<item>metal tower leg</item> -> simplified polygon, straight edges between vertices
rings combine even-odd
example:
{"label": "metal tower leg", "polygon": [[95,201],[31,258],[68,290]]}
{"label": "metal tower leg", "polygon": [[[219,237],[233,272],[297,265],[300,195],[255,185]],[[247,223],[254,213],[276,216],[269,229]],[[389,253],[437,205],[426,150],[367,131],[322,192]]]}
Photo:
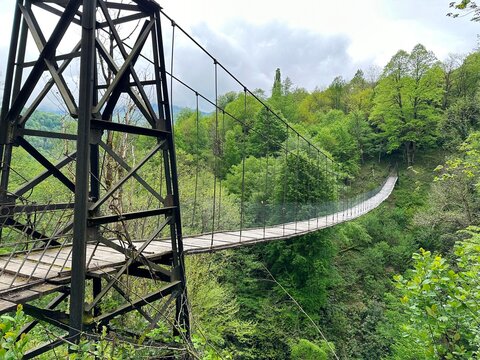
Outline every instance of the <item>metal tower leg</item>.
{"label": "metal tower leg", "polygon": [[96,70],[95,57],[95,33],[96,11],[96,0],[83,0],[80,72],[80,87],[79,91],[77,152],[75,194],[73,239],[72,252],[72,266],[70,312],[70,337],[73,342],[78,342],[83,328],[84,305],[85,299],[86,256],[87,234],[87,212],[89,201],[90,142],[90,122],[93,116],[94,74]]}

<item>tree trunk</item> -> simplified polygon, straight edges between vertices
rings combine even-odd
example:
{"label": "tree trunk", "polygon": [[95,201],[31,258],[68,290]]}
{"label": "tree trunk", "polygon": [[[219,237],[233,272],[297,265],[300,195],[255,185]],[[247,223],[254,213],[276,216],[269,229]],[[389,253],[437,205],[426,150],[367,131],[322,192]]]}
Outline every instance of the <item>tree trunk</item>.
{"label": "tree trunk", "polygon": [[407,164],[407,166],[412,166],[414,162],[415,151],[416,149],[416,145],[414,141],[407,141],[404,146],[405,146],[405,153]]}

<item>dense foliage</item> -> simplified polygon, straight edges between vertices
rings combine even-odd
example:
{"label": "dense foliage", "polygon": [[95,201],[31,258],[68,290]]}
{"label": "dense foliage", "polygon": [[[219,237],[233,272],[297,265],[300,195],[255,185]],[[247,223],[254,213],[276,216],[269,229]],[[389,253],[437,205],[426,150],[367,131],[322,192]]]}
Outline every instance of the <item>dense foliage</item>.
{"label": "dense foliage", "polygon": [[[251,359],[340,358],[345,359],[474,358],[478,349],[476,326],[476,284],[472,282],[469,262],[479,261],[479,253],[470,245],[477,235],[465,240],[466,234],[457,231],[478,223],[478,170],[480,141],[478,134],[478,81],[476,68],[480,65],[480,55],[475,52],[462,59],[452,57],[444,63],[438,61],[433,53],[419,43],[411,52],[401,51],[394,55],[379,78],[367,80],[360,70],[350,82],[337,77],[327,89],[310,92],[294,87],[288,78],[282,82],[279,69],[275,74],[271,98],[267,99],[276,112],[287,118],[299,131],[307,133],[339,162],[348,179],[353,180],[350,192],[371,187],[387,173],[389,164],[399,162],[401,175],[399,184],[391,200],[377,211],[354,222],[297,239],[236,250],[203,259],[208,265],[226,259],[216,275],[219,287],[228,289],[237,306],[229,330],[236,330],[235,321],[249,322],[249,331],[232,334],[227,329],[217,347],[228,350],[233,358]],[[255,182],[255,174],[265,168],[264,148],[274,151],[270,144],[248,140],[245,179],[247,200],[270,198],[262,185]],[[226,189],[238,200],[241,193],[242,150],[234,146],[224,146],[226,158],[231,165],[226,172]],[[237,126],[226,126],[225,144],[257,126],[265,132],[268,116],[257,109],[256,124],[244,130]],[[225,106],[243,116],[245,99],[239,93]],[[272,125],[269,131],[280,143],[283,139],[281,129]],[[319,198],[324,199],[335,195],[318,185]],[[465,297],[466,307],[447,297]],[[208,114],[206,117],[200,134],[208,134]],[[293,157],[289,169],[299,171],[308,164],[297,167]],[[297,199],[303,195],[292,187],[291,197]],[[438,285],[424,285],[438,280]],[[266,190],[276,192],[274,185]],[[334,345],[328,348],[325,339]]]}

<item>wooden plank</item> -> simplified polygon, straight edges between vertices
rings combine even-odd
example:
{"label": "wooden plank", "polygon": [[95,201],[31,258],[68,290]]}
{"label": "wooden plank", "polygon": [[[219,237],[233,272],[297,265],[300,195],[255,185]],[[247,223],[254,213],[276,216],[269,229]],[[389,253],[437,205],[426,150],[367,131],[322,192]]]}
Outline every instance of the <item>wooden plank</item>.
{"label": "wooden plank", "polygon": [[8,290],[12,287],[10,283],[6,284],[8,283],[2,284],[4,283],[0,284],[0,293],[4,292]]}
{"label": "wooden plank", "polygon": [[[164,240],[151,242],[142,253],[143,255],[147,257],[150,255],[157,255],[159,251],[163,252],[167,251],[171,251],[171,243],[169,239]],[[114,249],[102,244],[102,245],[98,246],[97,250],[109,252],[112,254],[120,254],[121,256],[125,256]],[[134,241],[133,244],[137,250],[139,248],[145,243],[142,241]],[[112,241],[120,246],[124,246],[127,244],[122,244],[117,240]]]}
{"label": "wooden plank", "polygon": [[43,284],[36,285],[32,288],[35,292],[40,293],[44,295],[49,293],[57,291],[63,287],[63,285],[51,284],[47,283],[43,283]]}
{"label": "wooden plank", "polygon": [[9,293],[5,295],[2,295],[2,299],[5,300],[17,303],[21,303],[24,299],[38,297],[39,293],[33,290],[27,289],[22,289],[22,290],[14,292]]}
{"label": "wooden plank", "polygon": [[283,228],[278,226],[270,226],[265,229],[266,233],[270,234],[274,236],[283,236]]}
{"label": "wooden plank", "polygon": [[[242,238],[249,238],[254,239],[257,237],[247,234],[247,232],[251,230],[243,230],[240,235],[240,232],[231,232],[233,231],[219,233],[215,234],[215,239],[218,239],[219,241],[223,241],[227,243],[235,242],[239,242],[241,237]],[[211,239],[211,234],[210,237]]]}
{"label": "wooden plank", "polygon": [[14,282],[19,285],[25,284],[27,282],[27,278],[26,278],[19,276],[16,277],[12,274],[7,273],[3,273],[0,278],[0,285],[8,284],[9,285],[13,283],[11,282]]}
{"label": "wooden plank", "polygon": [[197,241],[207,242],[211,242],[212,238],[212,234],[204,234],[202,235],[198,235],[194,237]]}
{"label": "wooden plank", "polygon": [[155,244],[155,246],[152,246],[152,250],[154,250],[152,255],[148,255],[147,258],[154,257],[154,258],[159,256],[158,255],[166,254],[172,251],[172,245],[170,244],[160,245],[162,244]]}
{"label": "wooden plank", "polygon": [[16,288],[27,285],[27,279],[23,277],[19,276],[16,277],[13,275],[5,272],[1,275],[0,280],[0,292],[6,292],[11,289]]}
{"label": "wooden plank", "polygon": [[114,273],[118,271],[118,269],[114,267],[105,267],[107,268],[93,270],[89,271],[91,270],[88,271],[87,275],[95,277],[102,277],[106,274],[109,274]]}
{"label": "wooden plank", "polygon": [[42,264],[51,265],[52,263],[56,266],[58,266],[61,268],[65,266],[66,267],[71,267],[71,260],[67,260],[59,256],[55,256],[58,254],[51,252],[47,251],[46,253],[42,255],[42,253],[31,253],[28,258],[29,260],[34,261],[40,262]]}
{"label": "wooden plank", "polygon": [[8,293],[1,295],[0,303],[3,302],[7,302],[5,307],[0,306],[0,314],[4,312],[9,311],[8,303],[13,303],[16,309],[17,304],[24,303],[41,297],[54,292],[61,290],[63,287],[63,285],[48,284],[39,284],[41,285],[36,285],[30,289],[21,289]]}
{"label": "wooden plank", "polygon": [[[102,268],[109,267],[115,264],[114,262],[110,262],[96,259],[93,259],[89,262],[87,271],[91,271],[95,269],[99,269]],[[125,262],[125,260],[124,259],[121,263]]]}
{"label": "wooden plank", "polygon": [[26,260],[24,263],[23,259],[16,258],[10,259],[9,263],[4,259],[0,258],[0,268],[11,274],[18,274],[25,277],[42,278],[48,277],[49,278],[57,276],[61,268],[55,267],[54,265],[50,271],[49,266],[48,266],[32,261]]}
{"label": "wooden plank", "polygon": [[17,307],[17,304],[14,303],[6,300],[0,299],[0,314],[7,313],[5,312],[15,311]]}
{"label": "wooden plank", "polygon": [[155,241],[154,241],[146,248],[151,248],[155,254],[162,252],[172,251],[172,245],[170,239],[167,240]]}
{"label": "wooden plank", "polygon": [[186,246],[190,247],[197,248],[209,247],[211,243],[211,240],[208,241],[204,239],[192,238],[185,238],[183,241],[184,247]]}
{"label": "wooden plank", "polygon": [[98,246],[94,254],[94,259],[102,260],[106,261],[110,263],[115,263],[121,261],[125,261],[125,255],[122,254],[114,249],[103,246]]}
{"label": "wooden plank", "polygon": [[191,245],[186,244],[188,245],[185,245],[184,243],[184,250],[185,252],[190,251],[195,249],[199,249],[204,247],[193,246]]}
{"label": "wooden plank", "polygon": [[[121,265],[125,263],[126,259],[124,255],[110,248],[106,247],[102,247],[99,252],[103,252],[102,256],[100,257],[95,256],[90,263],[89,269],[99,269],[101,268]],[[141,252],[145,257],[149,259],[156,258],[160,257],[172,251],[170,247],[164,247],[162,252],[155,252],[149,253]]]}
{"label": "wooden plank", "polygon": [[[184,244],[188,244],[195,247],[210,247],[211,243],[212,243],[212,239],[211,234],[209,237],[203,236],[200,237],[186,238],[183,240]],[[216,238],[214,241],[225,243],[229,243],[232,241],[224,240],[220,237],[224,234],[215,234]],[[235,238],[234,240],[238,241],[239,238]]]}
{"label": "wooden plank", "polygon": [[[71,261],[71,245],[68,245],[62,248],[55,248],[47,250],[47,251],[42,259],[42,263],[44,262],[50,265],[56,258],[60,267],[67,266],[65,267],[70,267]],[[32,254],[32,258],[39,260],[41,256],[41,252],[30,253],[29,258]],[[47,259],[51,259],[49,262],[44,259],[46,257]],[[54,262],[57,263],[57,261]]]}
{"label": "wooden plank", "polygon": [[242,236],[249,237],[253,239],[263,238],[263,228],[259,228],[257,229],[253,229],[245,230],[243,233],[242,231]]}
{"label": "wooden plank", "polygon": [[[217,243],[222,243],[227,244],[240,242],[241,239],[240,236],[234,236],[222,233],[218,233],[220,234],[215,234],[213,241]],[[212,238],[211,237],[208,241],[211,243],[212,242]]]}
{"label": "wooden plank", "polygon": [[[104,246],[99,246],[96,251],[95,256],[103,260],[108,259],[111,263],[121,261],[125,261],[125,255],[111,248]],[[142,253],[145,257],[156,256],[160,253],[165,253],[171,250],[171,246],[166,245],[162,246],[159,244],[153,244],[155,245],[150,244]],[[135,243],[135,247],[138,249],[143,243]],[[99,253],[101,256],[97,256],[97,250]],[[114,257],[115,261],[113,261],[112,256]]]}

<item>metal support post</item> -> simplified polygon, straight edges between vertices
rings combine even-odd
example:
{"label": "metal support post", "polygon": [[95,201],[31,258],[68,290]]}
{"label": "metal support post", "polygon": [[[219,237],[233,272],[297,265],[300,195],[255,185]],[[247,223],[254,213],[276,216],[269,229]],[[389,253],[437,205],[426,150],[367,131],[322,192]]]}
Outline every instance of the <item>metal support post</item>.
{"label": "metal support post", "polygon": [[96,64],[95,63],[95,35],[96,13],[96,0],[83,0],[81,53],[80,68],[80,77],[77,152],[75,197],[73,237],[71,290],[70,311],[70,327],[69,334],[72,342],[78,343],[83,329],[84,304],[85,300],[86,255],[87,233],[87,225],[89,197],[90,123],[92,116]]}

